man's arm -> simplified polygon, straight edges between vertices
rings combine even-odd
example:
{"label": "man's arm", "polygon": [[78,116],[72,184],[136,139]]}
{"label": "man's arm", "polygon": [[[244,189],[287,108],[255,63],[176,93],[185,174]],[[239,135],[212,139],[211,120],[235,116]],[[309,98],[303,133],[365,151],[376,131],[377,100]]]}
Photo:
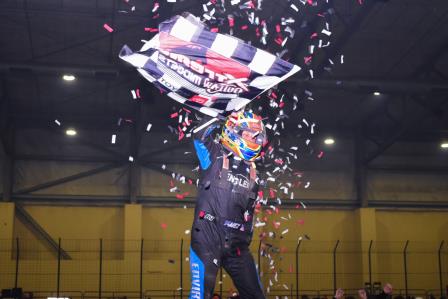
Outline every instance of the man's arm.
{"label": "man's arm", "polygon": [[210,153],[213,142],[214,136],[214,132],[220,125],[218,119],[207,116],[203,116],[203,117],[198,125],[193,131],[194,146],[200,163],[201,169],[205,170],[209,168],[211,164]]}

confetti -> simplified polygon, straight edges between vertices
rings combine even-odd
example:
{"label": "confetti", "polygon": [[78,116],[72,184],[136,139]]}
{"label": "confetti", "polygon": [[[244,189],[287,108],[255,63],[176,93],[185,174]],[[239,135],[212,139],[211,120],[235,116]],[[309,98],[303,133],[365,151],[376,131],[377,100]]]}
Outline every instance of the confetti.
{"label": "confetti", "polygon": [[105,23],[103,26],[103,28],[107,30],[107,31],[111,33],[115,30],[107,24]]}
{"label": "confetti", "polygon": [[56,119],[54,122],[59,126],[61,126],[61,123]]}
{"label": "confetti", "polygon": [[114,144],[116,143],[116,134],[113,134],[111,138],[111,143]]}

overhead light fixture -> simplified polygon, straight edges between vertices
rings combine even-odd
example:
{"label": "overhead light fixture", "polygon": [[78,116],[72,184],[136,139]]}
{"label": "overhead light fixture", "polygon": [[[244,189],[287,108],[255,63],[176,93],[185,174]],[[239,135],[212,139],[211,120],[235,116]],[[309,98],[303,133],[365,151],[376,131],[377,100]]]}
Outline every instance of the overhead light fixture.
{"label": "overhead light fixture", "polygon": [[324,141],[325,144],[327,145],[331,145],[335,143],[335,140],[332,138],[326,138]]}
{"label": "overhead light fixture", "polygon": [[448,142],[442,142],[440,145],[441,148],[444,149],[448,149]]}
{"label": "overhead light fixture", "polygon": [[64,79],[62,80],[69,81],[73,81],[77,78],[73,75],[69,74],[64,74],[62,78]]}
{"label": "overhead light fixture", "polygon": [[375,91],[373,94],[376,96],[380,96],[382,94],[378,91]]}
{"label": "overhead light fixture", "polygon": [[71,128],[66,130],[66,135],[71,136],[75,136],[77,133],[78,132],[74,129]]}

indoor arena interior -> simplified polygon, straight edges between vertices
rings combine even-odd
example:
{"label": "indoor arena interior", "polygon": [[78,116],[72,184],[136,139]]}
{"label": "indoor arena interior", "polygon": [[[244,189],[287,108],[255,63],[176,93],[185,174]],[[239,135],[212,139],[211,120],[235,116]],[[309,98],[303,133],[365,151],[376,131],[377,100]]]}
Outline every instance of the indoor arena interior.
{"label": "indoor arena interior", "polygon": [[329,299],[447,299],[448,287],[448,0],[1,0],[0,13],[0,299]]}

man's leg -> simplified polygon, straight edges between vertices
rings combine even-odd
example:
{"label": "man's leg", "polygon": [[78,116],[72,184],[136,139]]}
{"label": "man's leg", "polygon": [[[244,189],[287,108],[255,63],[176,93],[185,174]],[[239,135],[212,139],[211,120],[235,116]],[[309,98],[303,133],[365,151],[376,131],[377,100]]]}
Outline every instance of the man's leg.
{"label": "man's leg", "polygon": [[262,287],[256,268],[255,263],[251,254],[248,249],[240,249],[240,255],[229,255],[225,257],[223,261],[223,265],[224,269],[228,272],[232,279],[234,284],[238,290],[241,299],[263,299],[265,298]]}
{"label": "man's leg", "polygon": [[207,299],[211,298],[213,293],[215,284],[218,267],[213,261],[214,259],[212,254],[207,253],[207,249],[198,249],[197,247],[195,251],[192,246],[190,249],[190,262],[191,280],[191,284],[190,299]]}

